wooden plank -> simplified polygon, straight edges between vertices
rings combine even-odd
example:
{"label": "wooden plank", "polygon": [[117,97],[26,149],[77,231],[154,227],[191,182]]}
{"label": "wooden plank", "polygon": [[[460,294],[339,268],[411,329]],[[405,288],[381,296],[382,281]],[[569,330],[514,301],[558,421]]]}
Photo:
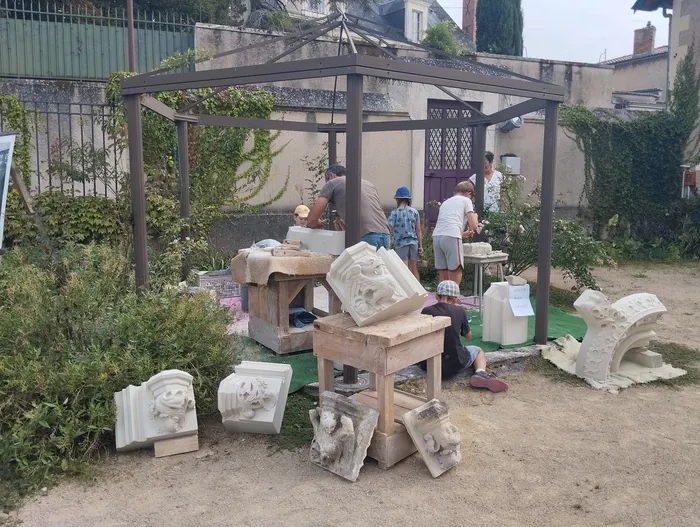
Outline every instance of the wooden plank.
{"label": "wooden plank", "polygon": [[376,390],[377,388],[376,373],[372,372],[369,372],[369,382],[370,390]]}
{"label": "wooden plank", "polygon": [[314,290],[315,280],[311,279],[306,282],[306,284],[304,287],[304,309],[308,312],[313,312],[314,306]]}
{"label": "wooden plank", "polygon": [[272,320],[269,322],[276,323],[279,328],[279,334],[285,334],[289,332],[289,306],[294,297],[290,294],[294,287],[292,282],[277,282],[272,289],[276,290],[278,295],[274,302],[270,304],[271,312],[275,313],[276,322]]}
{"label": "wooden plank", "polygon": [[380,374],[384,374],[386,369],[386,363],[385,350],[371,346],[367,346],[361,342],[345,339],[340,335],[329,334],[314,328],[313,337],[313,343],[314,355],[318,357],[322,357],[342,363],[360,369]]}
{"label": "wooden plank", "polygon": [[441,374],[442,356],[438,355],[427,359],[427,384],[426,393],[428,401],[439,398],[441,395]]}
{"label": "wooden plank", "polygon": [[443,351],[444,337],[444,330],[440,329],[429,334],[426,334],[412,340],[391,347],[386,350],[386,373],[394,373],[404,368],[411,366],[436,355],[441,355]]}
{"label": "wooden plank", "polygon": [[377,384],[379,420],[377,426],[377,430],[391,436],[394,432],[394,404],[393,400],[394,390],[394,374],[382,375],[377,376]]}
{"label": "wooden plank", "polygon": [[156,458],[165,457],[199,450],[198,437],[197,433],[183,437],[178,437],[154,442],[154,454]]}
{"label": "wooden plank", "polygon": [[[394,390],[394,408],[395,422],[401,422],[400,416],[421,406],[427,402],[424,398],[417,397],[411,394],[398,390]],[[358,393],[352,397],[357,397],[362,398],[361,402],[370,406],[373,408],[378,410],[378,392],[369,390]]]}
{"label": "wooden plank", "polygon": [[313,329],[311,325],[306,326],[303,328],[291,328],[286,334],[280,334],[278,328],[266,321],[256,317],[250,316],[248,325],[249,337],[278,354],[287,354],[305,350],[313,349]]}
{"label": "wooden plank", "polygon": [[321,318],[329,316],[329,313],[323,310],[314,307],[311,312],[317,316],[317,317],[321,317]]}
{"label": "wooden plank", "polygon": [[333,361],[324,359],[319,357],[317,360],[318,367],[319,389],[319,395],[326,391],[334,392],[334,370]]}
{"label": "wooden plank", "polygon": [[383,470],[387,470],[399,462],[415,453],[417,450],[411,438],[403,424],[395,423],[394,435],[389,436],[375,429],[372,441],[368,450],[368,456],[378,461],[379,468]]}
{"label": "wooden plank", "polygon": [[317,328],[328,333],[338,333],[352,340],[362,341],[384,347],[395,346],[449,326],[451,322],[448,317],[432,317],[428,315],[410,314],[387,321],[360,328],[354,322],[348,313],[331,316],[319,321],[315,324]]}

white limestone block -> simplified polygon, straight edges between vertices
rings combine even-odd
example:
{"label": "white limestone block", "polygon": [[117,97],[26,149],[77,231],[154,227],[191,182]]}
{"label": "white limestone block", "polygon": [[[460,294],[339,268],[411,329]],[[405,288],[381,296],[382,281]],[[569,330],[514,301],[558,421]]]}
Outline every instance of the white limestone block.
{"label": "white limestone block", "polygon": [[282,423],[292,376],[291,365],[244,361],[234,368],[235,372],[220,382],[218,393],[218,406],[225,429],[231,432],[273,434],[279,434]]}
{"label": "white limestone block", "polygon": [[366,326],[416,311],[422,308],[427,298],[427,292],[393,250],[388,251],[382,247],[378,250],[363,241],[343,251],[343,252],[331,265],[327,280],[344,307],[359,327]]}
{"label": "white limestone block", "polygon": [[335,231],[319,229],[313,229],[297,226],[293,226],[289,228],[286,239],[292,241],[300,241],[303,249],[313,252],[334,255],[340,255],[345,248],[345,231]]}
{"label": "white limestone block", "polygon": [[410,436],[421,455],[432,476],[436,478],[455,466],[461,461],[461,437],[459,431],[450,421],[447,405],[434,398],[427,403],[403,415],[402,420]]}
{"label": "white limestone block", "polygon": [[[482,311],[483,321],[483,341],[488,342],[495,342],[505,346],[521,344],[528,340],[528,316],[514,316],[509,300],[510,296],[509,290],[511,282],[493,282],[484,295],[484,303]],[[515,283],[512,285],[521,285]]]}
{"label": "white limestone block", "polygon": [[490,254],[492,251],[492,247],[489,243],[481,242],[476,242],[472,243],[463,243],[463,254],[466,256],[479,256],[483,255],[484,256]]}
{"label": "white limestone block", "polygon": [[193,377],[188,373],[178,370],[164,370],[139,386],[131,385],[115,394],[115,401],[117,406],[116,445],[118,451],[126,451],[150,446],[156,441],[197,434],[198,428],[192,383]]}
{"label": "white limestone block", "polygon": [[575,302],[574,306],[586,322],[588,327],[576,360],[576,375],[600,382],[606,382],[611,374],[618,371],[623,360],[629,352],[634,351],[639,360],[646,360],[647,364],[658,364],[659,361],[651,357],[641,359],[637,353],[645,351],[656,334],[653,330],[656,323],[667,310],[655,295],[644,293],[634,294],[611,303],[602,292],[587,289]]}
{"label": "white limestone block", "polygon": [[325,392],[319,397],[319,406],[309,411],[309,415],[314,431],[314,437],[310,451],[311,462],[352,482],[356,481],[365,458],[378,422],[379,414],[375,409],[337,393]]}

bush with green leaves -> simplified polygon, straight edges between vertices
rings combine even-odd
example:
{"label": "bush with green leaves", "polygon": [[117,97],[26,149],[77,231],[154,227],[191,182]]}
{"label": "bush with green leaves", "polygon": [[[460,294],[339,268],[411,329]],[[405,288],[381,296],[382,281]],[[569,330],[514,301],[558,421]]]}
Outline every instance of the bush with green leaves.
{"label": "bush with green leaves", "polygon": [[425,36],[421,42],[425,46],[430,47],[454,55],[463,55],[467,56],[475,54],[470,49],[458,42],[452,31],[460,31],[456,24],[447,21],[443,21],[429,27],[425,32]]}
{"label": "bush with green leaves", "polygon": [[131,384],[140,384],[163,369],[181,369],[193,375],[199,416],[215,414],[218,381],[229,374],[237,342],[227,335],[229,312],[205,294],[190,296],[171,287],[136,295],[133,285],[133,269],[126,254],[105,245],[66,245],[61,251],[48,254],[36,248],[15,248],[4,255],[0,271],[0,509],[9,505],[13,497],[52,482],[59,476],[82,472],[91,461],[112,446],[115,417],[114,393]]}
{"label": "bush with green leaves", "polygon": [[[539,253],[540,215],[540,193],[537,187],[526,199],[522,198],[523,177],[514,175],[504,166],[500,166],[505,178],[501,187],[501,210],[497,212],[489,212],[484,221],[484,234],[495,249],[502,250],[509,254],[507,273],[518,275],[537,264]],[[560,269],[565,277],[572,279],[575,283],[574,289],[589,288],[598,288],[591,271],[593,267],[601,265],[615,265],[604,244],[594,239],[581,221],[554,219],[551,267]]]}

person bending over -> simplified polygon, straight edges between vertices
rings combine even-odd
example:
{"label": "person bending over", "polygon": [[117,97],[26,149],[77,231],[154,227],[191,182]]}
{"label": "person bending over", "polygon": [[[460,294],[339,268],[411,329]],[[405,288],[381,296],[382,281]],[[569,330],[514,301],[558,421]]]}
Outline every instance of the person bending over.
{"label": "person bending over", "polygon": [[[442,316],[451,318],[451,325],[445,328],[442,359],[442,380],[447,380],[471,368],[475,369],[470,378],[470,386],[477,388],[483,388],[495,393],[507,391],[508,385],[502,380],[497,378],[494,374],[486,372],[486,358],[484,353],[478,346],[465,346],[461,343],[460,336],[470,339],[471,334],[466,311],[459,303],[459,287],[455,282],[448,280],[439,283],[437,289],[438,303],[423,309],[422,314],[434,316]],[[423,361],[419,365],[423,370],[427,370],[427,362]]]}
{"label": "person bending over", "polygon": [[[433,231],[434,261],[435,268],[439,273],[440,281],[451,280],[459,285],[462,280],[463,258],[463,238],[468,237],[478,230],[478,218],[474,210],[472,201],[474,194],[474,188],[471,182],[465,181],[458,184],[455,189],[454,196],[444,201],[440,207],[436,224]],[[464,231],[465,219],[468,224],[468,230]]]}

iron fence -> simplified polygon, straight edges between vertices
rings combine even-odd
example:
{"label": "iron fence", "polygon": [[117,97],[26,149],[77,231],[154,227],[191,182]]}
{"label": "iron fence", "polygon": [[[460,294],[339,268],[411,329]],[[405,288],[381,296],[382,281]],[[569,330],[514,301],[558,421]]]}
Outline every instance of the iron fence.
{"label": "iron fence", "polygon": [[[109,137],[105,124],[109,116],[110,108],[104,104],[77,104],[29,101],[20,101],[33,115],[31,159],[32,184],[31,189],[34,194],[50,191],[62,191],[69,194],[113,197],[119,189],[120,175],[126,171],[128,166],[128,155],[121,151]],[[0,110],[0,130],[4,129],[4,116]]]}
{"label": "iron fence", "polygon": [[[0,76],[16,77],[89,80],[105,80],[113,71],[124,71],[128,69],[127,21],[126,11],[122,9],[65,6],[61,4],[18,0],[0,0]],[[194,47],[194,21],[179,15],[136,11],[134,17],[137,71],[146,72],[157,68],[162,60],[177,52],[183,52]]]}

